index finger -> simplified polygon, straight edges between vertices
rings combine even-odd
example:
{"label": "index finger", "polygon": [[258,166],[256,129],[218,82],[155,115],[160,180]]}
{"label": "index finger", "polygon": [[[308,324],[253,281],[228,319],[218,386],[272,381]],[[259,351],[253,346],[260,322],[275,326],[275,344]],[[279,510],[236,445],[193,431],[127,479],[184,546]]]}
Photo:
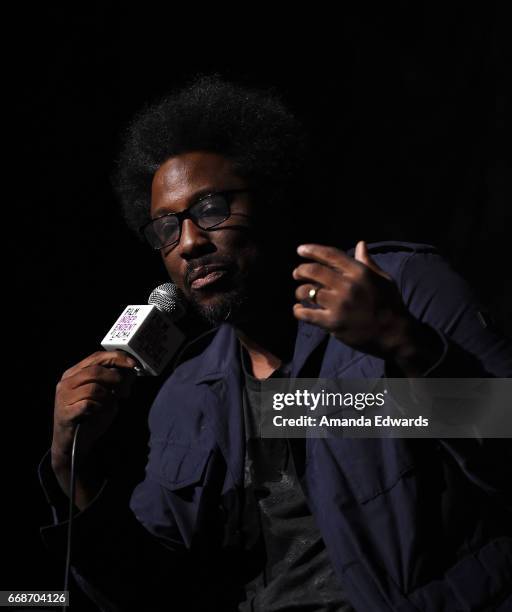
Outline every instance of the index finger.
{"label": "index finger", "polygon": [[98,365],[109,368],[115,367],[124,368],[133,368],[138,364],[133,358],[123,351],[99,351],[87,357],[74,366],[65,371],[62,377],[62,380],[68,378],[84,368],[94,365]]}
{"label": "index finger", "polygon": [[359,264],[342,250],[332,247],[316,244],[302,244],[297,249],[298,254],[308,258],[327,265],[332,268],[344,271],[357,267]]}

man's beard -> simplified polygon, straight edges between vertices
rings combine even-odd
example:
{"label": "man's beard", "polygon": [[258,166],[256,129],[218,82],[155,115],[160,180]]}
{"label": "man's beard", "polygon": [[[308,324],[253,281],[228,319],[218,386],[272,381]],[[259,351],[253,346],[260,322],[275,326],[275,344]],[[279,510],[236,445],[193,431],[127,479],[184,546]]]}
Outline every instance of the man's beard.
{"label": "man's beard", "polygon": [[189,300],[189,304],[192,311],[209,325],[214,327],[226,322],[234,323],[241,318],[249,302],[248,293],[242,288],[238,288],[220,295],[218,299],[213,303],[209,304],[205,304],[195,300],[192,296]]}
{"label": "man's beard", "polygon": [[[232,257],[206,255],[197,259],[190,264],[185,275],[185,294],[191,311],[210,326],[217,326],[225,322],[235,323],[248,310],[247,306],[251,303],[249,285],[249,276],[253,277],[254,270],[241,273]],[[200,265],[206,266],[211,264],[224,264],[228,273],[226,277],[217,282],[213,290],[213,295],[208,296],[210,289],[194,291],[191,286],[190,276],[192,271]]]}

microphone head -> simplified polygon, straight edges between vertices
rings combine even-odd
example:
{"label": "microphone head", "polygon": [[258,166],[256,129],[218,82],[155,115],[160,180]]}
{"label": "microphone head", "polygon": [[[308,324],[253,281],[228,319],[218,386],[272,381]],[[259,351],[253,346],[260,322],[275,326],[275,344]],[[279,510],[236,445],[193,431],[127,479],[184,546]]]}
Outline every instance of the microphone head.
{"label": "microphone head", "polygon": [[185,299],[182,293],[175,284],[169,282],[160,285],[153,290],[148,299],[148,304],[157,306],[156,307],[161,311],[165,313],[173,320],[177,320],[185,315],[186,310],[185,303]]}

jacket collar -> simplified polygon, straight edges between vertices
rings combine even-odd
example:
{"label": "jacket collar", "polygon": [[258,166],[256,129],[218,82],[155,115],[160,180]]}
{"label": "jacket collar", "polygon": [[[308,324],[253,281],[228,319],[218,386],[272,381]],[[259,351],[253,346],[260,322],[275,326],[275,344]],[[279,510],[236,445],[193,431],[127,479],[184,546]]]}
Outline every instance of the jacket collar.
{"label": "jacket collar", "polygon": [[[196,384],[215,381],[225,377],[228,371],[232,370],[236,362],[238,350],[238,341],[234,327],[230,324],[225,323],[209,333],[214,334],[213,339],[194,364],[194,370],[193,379]],[[308,358],[317,346],[327,337],[328,333],[319,327],[300,321],[299,322],[290,375],[293,378],[299,377],[300,372]]]}
{"label": "jacket collar", "polygon": [[[240,365],[238,358],[239,345],[235,329],[229,324],[223,324],[216,330],[211,330],[214,335],[209,345],[194,361],[189,374],[194,384],[209,383],[206,393],[216,397],[212,404],[205,400],[204,414],[215,434],[216,439],[223,453],[232,476],[235,486],[243,487],[245,446],[244,441],[242,412],[240,406],[242,389]],[[319,328],[299,322],[290,376],[297,377],[309,356],[328,334]],[[212,408],[205,410],[206,404]]]}

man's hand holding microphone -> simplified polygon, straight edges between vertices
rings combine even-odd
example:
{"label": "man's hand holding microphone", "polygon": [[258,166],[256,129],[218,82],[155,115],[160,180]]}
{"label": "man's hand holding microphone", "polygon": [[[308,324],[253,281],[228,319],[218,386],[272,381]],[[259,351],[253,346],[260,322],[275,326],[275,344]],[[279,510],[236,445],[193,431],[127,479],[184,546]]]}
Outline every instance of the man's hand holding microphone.
{"label": "man's hand holding microphone", "polygon": [[63,492],[69,497],[71,490],[73,445],[78,425],[80,425],[75,447],[75,480],[74,503],[79,510],[84,509],[98,493],[105,479],[105,470],[99,459],[98,442],[112,426],[120,409],[120,402],[129,396],[131,387],[138,374],[159,375],[184,341],[184,334],[172,323],[186,314],[183,299],[176,287],[169,282],[154,289],[148,300],[148,305],[127,306],[101,343],[106,350],[95,352],[64,372],[56,388],[51,456],[52,468]]}

